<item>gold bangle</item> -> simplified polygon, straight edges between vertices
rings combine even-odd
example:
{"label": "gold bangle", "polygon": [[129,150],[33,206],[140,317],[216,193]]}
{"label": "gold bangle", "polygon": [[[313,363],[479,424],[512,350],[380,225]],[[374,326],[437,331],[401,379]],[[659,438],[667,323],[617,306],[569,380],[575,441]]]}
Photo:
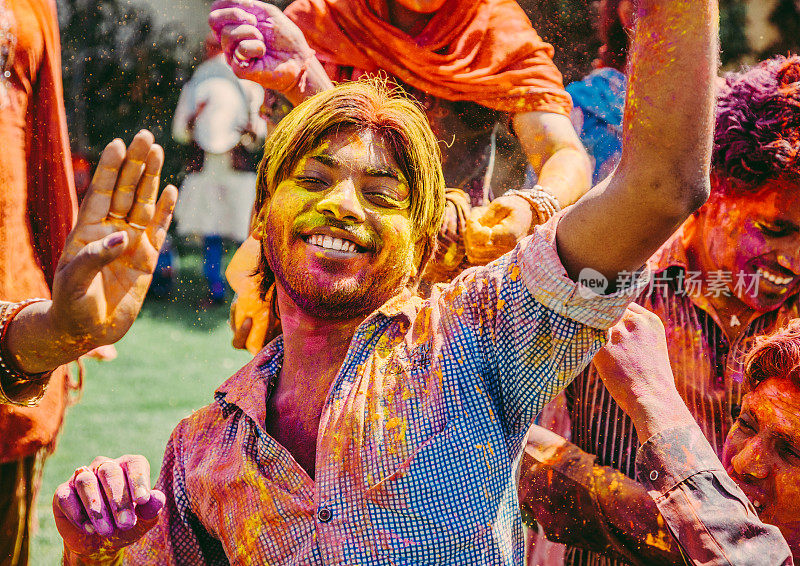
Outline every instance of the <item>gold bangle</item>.
{"label": "gold bangle", "polygon": [[516,189],[506,192],[504,196],[508,195],[521,197],[528,202],[533,213],[537,216],[536,223],[531,225],[531,232],[535,225],[543,224],[562,210],[559,201],[554,195],[547,191],[541,185],[536,185],[533,189],[521,190]]}
{"label": "gold bangle", "polygon": [[[6,345],[7,329],[11,320],[28,305],[48,300],[43,298],[36,298],[16,303],[0,303],[0,404],[10,404],[29,407],[34,406],[43,398],[51,371],[34,374],[26,374],[16,367],[12,357]],[[18,401],[9,397],[5,392],[3,385],[4,380],[12,384],[30,383],[31,387],[38,389],[35,394],[27,396],[26,401]],[[43,383],[39,386],[35,383],[40,381]]]}

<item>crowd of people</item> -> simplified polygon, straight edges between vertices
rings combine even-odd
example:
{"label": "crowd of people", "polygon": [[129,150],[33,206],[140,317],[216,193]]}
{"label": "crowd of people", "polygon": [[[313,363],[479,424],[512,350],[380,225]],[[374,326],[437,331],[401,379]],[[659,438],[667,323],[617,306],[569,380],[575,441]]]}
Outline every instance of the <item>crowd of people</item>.
{"label": "crowd of people", "polygon": [[[98,457],[65,479],[53,495],[52,512],[64,545],[64,564],[270,564],[792,565],[800,548],[800,56],[777,56],[720,78],[717,0],[601,0],[599,10],[600,52],[590,75],[565,89],[550,46],[539,38],[515,0],[296,0],[284,10],[257,0],[218,0],[210,7],[207,58],[184,88],[172,129],[176,139],[197,144],[205,154],[202,169],[187,176],[181,189],[159,186],[164,153],[148,130],[106,146],[77,213],[60,78],[55,8],[47,0],[0,0],[0,128],[9,139],[0,163],[0,565],[26,565],[43,459],[52,451],[73,383],[65,364],[118,341],[131,327],[143,304],[175,209],[182,230],[203,235],[210,304],[224,300],[220,237],[244,241],[227,273],[238,295],[231,314],[235,345],[251,350],[254,359],[220,385],[210,403],[176,424],[154,485],[144,456]],[[256,174],[237,171],[232,154],[244,134],[266,139]],[[499,152],[497,140],[504,128],[519,142],[515,152]]]}

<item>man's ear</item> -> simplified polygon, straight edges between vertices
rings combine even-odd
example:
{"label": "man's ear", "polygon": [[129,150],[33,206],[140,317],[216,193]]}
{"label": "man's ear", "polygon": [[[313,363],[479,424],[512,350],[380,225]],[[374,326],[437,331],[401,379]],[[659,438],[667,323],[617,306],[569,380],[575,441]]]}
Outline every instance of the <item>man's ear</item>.
{"label": "man's ear", "polygon": [[[414,246],[413,265],[411,275],[411,280],[418,280],[422,275],[421,270],[424,270],[425,266],[431,259],[433,255],[433,250],[428,250],[429,246],[427,245],[426,238],[421,237],[415,241]],[[421,265],[424,261],[425,265]]]}
{"label": "man's ear", "polygon": [[250,236],[257,240],[261,240],[262,238],[267,211],[268,203],[265,203],[258,214],[252,227]]}

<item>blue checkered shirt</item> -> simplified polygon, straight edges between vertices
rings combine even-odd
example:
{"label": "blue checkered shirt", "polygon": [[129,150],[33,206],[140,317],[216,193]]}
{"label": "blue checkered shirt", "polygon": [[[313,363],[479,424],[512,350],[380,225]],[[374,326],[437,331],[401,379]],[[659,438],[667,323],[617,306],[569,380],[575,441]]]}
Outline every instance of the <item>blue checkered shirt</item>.
{"label": "blue checkered shirt", "polygon": [[397,296],[367,318],[357,329],[340,372],[333,383],[319,425],[315,480],[311,479],[286,450],[265,432],[265,401],[282,368],[283,344],[279,337],[216,391],[214,402],[182,421],[170,437],[157,486],[167,494],[167,504],[156,527],[123,554],[127,564],[522,564],[523,541],[515,472],[528,425],[542,407],[581,371],[604,342],[605,331],[621,316],[633,293],[603,296],[580,294],[561,264],[554,246],[556,219],[520,243],[514,250],[486,267],[473,268],[426,300],[407,294]]}

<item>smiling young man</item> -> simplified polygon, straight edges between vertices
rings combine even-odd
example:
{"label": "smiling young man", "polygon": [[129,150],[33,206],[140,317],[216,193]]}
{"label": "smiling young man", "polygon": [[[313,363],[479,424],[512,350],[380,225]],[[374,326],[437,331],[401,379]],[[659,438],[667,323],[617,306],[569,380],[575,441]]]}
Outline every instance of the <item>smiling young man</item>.
{"label": "smiling young man", "polygon": [[[155,490],[149,490],[148,464],[142,457],[98,458],[58,488],[53,503],[56,524],[65,542],[66,563],[346,564],[519,564],[523,557],[521,520],[516,495],[516,463],[530,422],[545,402],[567,384],[603,343],[606,329],[624,312],[630,293],[596,295],[572,281],[586,267],[613,279],[621,272],[634,271],[707,196],[716,48],[717,3],[644,0],[637,35],[625,151],[616,175],[497,261],[468,272],[424,301],[411,291],[432,253],[444,206],[444,184],[437,142],[419,106],[379,86],[354,81],[316,95],[293,110],[269,137],[259,172],[256,233],[261,240],[263,285],[275,281],[284,332],[216,391],[215,401],[182,421],[171,435]],[[701,86],[689,95],[677,86],[689,82]],[[659,52],[666,44],[673,54],[666,63]],[[643,280],[635,276],[634,292]]]}
{"label": "smiling young man", "polygon": [[[432,284],[453,279],[470,265],[483,265],[508,251],[537,224],[543,223],[559,210],[575,202],[591,188],[591,163],[569,120],[571,102],[552,59],[553,47],[541,40],[515,0],[295,0],[284,11],[269,3],[247,0],[219,0],[213,3],[209,19],[237,76],[260,83],[269,93],[264,108],[271,108],[273,100],[286,98],[294,105],[338,83],[369,76],[388,76],[421,105],[436,137],[442,141],[442,168],[447,188],[445,212],[437,254],[430,261],[421,288],[424,294]],[[245,287],[237,289],[236,320],[259,319],[258,311],[269,314],[262,323],[245,329],[234,323],[234,344],[264,344],[280,332],[280,321]],[[257,262],[256,246],[250,241],[236,255],[249,267]],[[537,186],[521,190],[526,163],[536,172]],[[277,120],[283,111],[276,109],[270,113]],[[503,134],[511,127],[515,135]]]}
{"label": "smiling young man", "polygon": [[[719,93],[711,179],[712,192],[709,199],[650,260],[654,283],[636,301],[657,314],[665,324],[677,388],[718,456],[741,404],[744,387],[742,362],[755,337],[767,334],[799,315],[800,267],[800,122],[800,57],[776,57],[742,73],[729,75]],[[608,486],[618,480],[615,474],[598,471],[607,465],[635,478],[635,454],[639,445],[631,423],[606,388],[592,365],[567,388],[566,395],[574,450],[561,450],[557,459],[546,448],[553,438],[538,428],[532,430],[530,453],[523,462],[525,479],[521,484],[521,500],[551,539],[575,545],[567,551],[567,564],[607,564],[610,556],[619,564],[672,564],[676,558],[663,529],[648,520],[652,506],[643,490],[629,490],[624,497]],[[550,506],[562,497],[579,497],[592,502],[581,516],[616,517],[635,528],[606,530],[601,526],[605,519],[598,518],[595,529],[586,529],[584,522],[572,523]],[[554,492],[552,478],[559,475],[560,497],[541,498],[544,489]],[[634,509],[641,510],[641,520],[630,521]]]}

